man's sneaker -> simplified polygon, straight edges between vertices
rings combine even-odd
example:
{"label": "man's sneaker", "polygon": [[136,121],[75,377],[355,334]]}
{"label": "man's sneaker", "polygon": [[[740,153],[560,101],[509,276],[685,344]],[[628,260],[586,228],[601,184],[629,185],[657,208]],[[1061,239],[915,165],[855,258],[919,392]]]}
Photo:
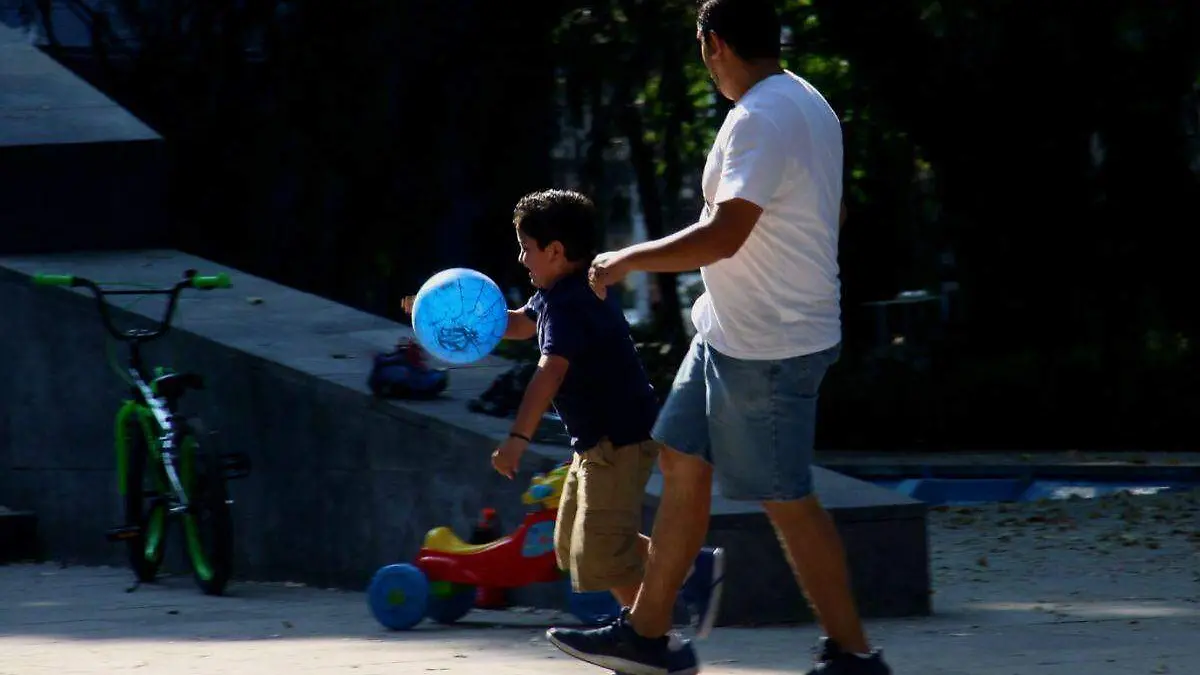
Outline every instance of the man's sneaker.
{"label": "man's sneaker", "polygon": [[696,627],[696,638],[706,638],[714,626],[720,607],[725,569],[724,548],[702,548],[680,592],[679,599],[687,609],[692,622]]}
{"label": "man's sneaker", "polygon": [[690,642],[674,635],[657,638],[645,638],[635,632],[628,620],[629,611],[626,607],[612,624],[597,629],[587,630],[552,628],[546,634],[549,641],[565,653],[575,658],[597,666],[628,675],[694,675],[699,672],[698,660]]}
{"label": "man's sneaker", "polygon": [[808,675],[891,675],[891,669],[883,660],[881,651],[877,648],[865,657],[843,651],[835,641],[827,638],[822,638],[814,651],[816,655],[816,662],[814,668],[808,671]]}

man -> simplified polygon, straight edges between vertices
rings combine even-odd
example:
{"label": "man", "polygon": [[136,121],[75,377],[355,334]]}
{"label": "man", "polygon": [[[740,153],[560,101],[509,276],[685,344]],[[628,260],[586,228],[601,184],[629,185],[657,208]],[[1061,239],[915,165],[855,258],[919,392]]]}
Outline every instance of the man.
{"label": "man", "polygon": [[780,22],[770,0],[707,0],[698,11],[698,37],[702,57],[720,93],[734,102],[708,156],[702,181],[706,204],[700,222],[670,236],[597,256],[589,278],[598,294],[633,271],[676,272],[700,268],[706,290],[691,312],[697,333],[652,433],[666,447],[659,456],[664,482],[642,587],[633,606],[610,626],[590,631],[551,629],[547,637],[560,649],[584,661],[632,675],[689,675],[699,669],[690,643],[667,637],[674,598],[706,536],[713,476],[725,498],[761,502],[826,633],[813,672],[825,675],[889,675],[890,669],[868,644],[850,588],[844,550],[833,522],[812,493],[811,469],[818,389],[825,372],[838,358],[841,340],[838,235],[842,217],[842,138],[839,119],[819,92],[780,65]]}

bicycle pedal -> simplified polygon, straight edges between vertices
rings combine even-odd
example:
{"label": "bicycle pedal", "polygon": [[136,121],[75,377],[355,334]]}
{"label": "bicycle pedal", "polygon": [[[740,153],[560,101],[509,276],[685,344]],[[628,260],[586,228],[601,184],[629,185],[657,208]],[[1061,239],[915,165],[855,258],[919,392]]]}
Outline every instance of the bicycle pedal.
{"label": "bicycle pedal", "polygon": [[135,538],[141,535],[142,527],[134,525],[135,526],[124,526],[109,529],[106,533],[106,539],[110,542],[124,541]]}

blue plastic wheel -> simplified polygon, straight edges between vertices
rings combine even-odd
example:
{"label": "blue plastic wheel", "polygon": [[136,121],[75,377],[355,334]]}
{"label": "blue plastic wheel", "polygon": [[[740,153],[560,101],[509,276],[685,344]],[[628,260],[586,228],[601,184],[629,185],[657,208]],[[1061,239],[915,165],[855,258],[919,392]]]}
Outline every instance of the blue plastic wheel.
{"label": "blue plastic wheel", "polygon": [[576,592],[571,589],[569,578],[567,582],[568,598],[568,610],[585,625],[593,626],[606,624],[611,622],[619,616],[621,609],[620,605],[610,592]]}
{"label": "blue plastic wheel", "polygon": [[430,593],[429,583],[421,570],[410,564],[392,564],[384,567],[377,571],[368,588],[367,594],[369,606],[375,618],[384,626],[392,630],[409,630],[426,616]]}
{"label": "blue plastic wheel", "polygon": [[453,624],[463,617],[474,607],[476,598],[476,587],[472,586],[447,582],[431,582],[427,608],[426,612],[427,616],[437,622],[445,624]]}

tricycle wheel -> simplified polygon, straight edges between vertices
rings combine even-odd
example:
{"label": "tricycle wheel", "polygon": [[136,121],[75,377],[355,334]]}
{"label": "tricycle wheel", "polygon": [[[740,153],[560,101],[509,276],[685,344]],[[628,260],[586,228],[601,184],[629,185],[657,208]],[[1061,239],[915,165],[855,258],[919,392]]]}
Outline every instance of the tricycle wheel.
{"label": "tricycle wheel", "polygon": [[425,617],[429,601],[429,584],[424,573],[418,568],[409,564],[392,564],[382,568],[374,575],[367,592],[369,606],[374,616],[380,624],[392,630],[409,630]]}
{"label": "tricycle wheel", "polygon": [[474,607],[476,596],[476,586],[447,582],[431,582],[427,613],[432,620],[445,624],[451,624],[456,622],[464,616]]}

